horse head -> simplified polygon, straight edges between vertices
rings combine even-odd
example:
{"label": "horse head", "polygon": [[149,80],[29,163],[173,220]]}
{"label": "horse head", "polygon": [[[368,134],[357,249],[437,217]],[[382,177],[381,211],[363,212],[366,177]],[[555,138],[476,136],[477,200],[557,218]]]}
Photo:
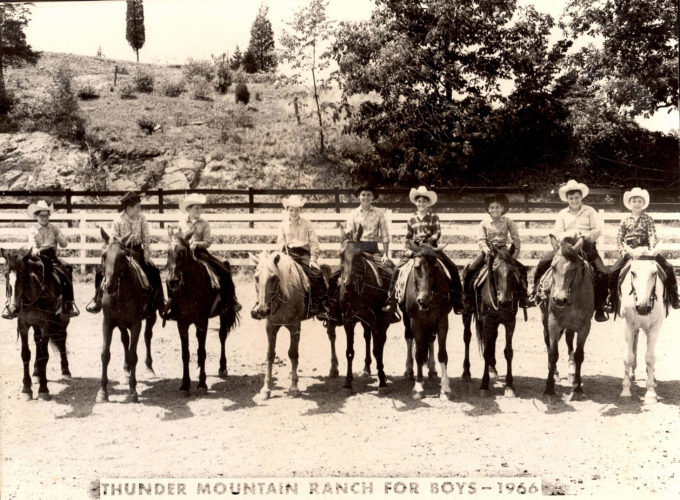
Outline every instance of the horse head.
{"label": "horse head", "polygon": [[[22,303],[32,304],[42,297],[48,297],[50,293],[47,283],[47,277],[44,264],[40,258],[32,256],[32,250],[21,249],[17,250],[11,250],[1,249],[0,251],[6,262],[5,278],[6,284],[7,310],[13,314],[18,311]],[[52,289],[52,295],[56,298],[56,292]]]}
{"label": "horse head", "polygon": [[429,309],[432,301],[435,285],[435,273],[438,265],[436,261],[438,257],[437,251],[430,244],[425,244],[418,246],[408,241],[407,248],[413,252],[415,256],[414,267],[414,281],[416,293],[416,302],[420,310],[425,311]]}
{"label": "horse head", "polygon": [[102,255],[101,265],[104,278],[105,290],[109,294],[113,293],[114,286],[116,286],[127,257],[126,247],[128,243],[130,235],[128,234],[122,239],[116,236],[110,237],[104,229],[100,228],[101,235],[105,242],[105,246]]}
{"label": "horse head", "polygon": [[489,276],[492,280],[495,290],[495,295],[496,305],[500,308],[511,306],[516,296],[512,293],[520,286],[520,278],[519,273],[512,255],[512,251],[504,245],[493,247],[489,261]]}
{"label": "horse head", "polygon": [[264,252],[258,256],[249,254],[252,261],[256,264],[255,277],[255,284],[257,300],[251,311],[251,316],[255,319],[263,319],[272,313],[272,303],[276,298],[280,290],[280,282],[278,266],[283,256],[277,252],[269,254]]}
{"label": "horse head", "polygon": [[169,227],[168,232],[169,239],[167,264],[168,274],[168,286],[175,289],[182,281],[183,272],[195,259],[192,253],[189,240],[193,234],[193,230],[183,235],[182,230]]}
{"label": "horse head", "polygon": [[568,304],[571,297],[572,287],[575,283],[579,273],[585,275],[585,262],[581,254],[584,241],[582,237],[573,245],[566,241],[558,242],[557,238],[551,234],[550,239],[555,252],[551,265],[553,273],[553,285],[550,293],[550,297],[553,305],[559,308],[563,308]]}
{"label": "horse head", "polygon": [[357,255],[362,254],[358,244],[363,233],[363,226],[360,225],[355,233],[350,232],[346,233],[341,226],[341,248],[339,254],[341,266],[340,286],[346,286],[350,281],[350,277],[352,273],[352,268],[354,260]]}
{"label": "horse head", "polygon": [[[637,313],[642,316],[648,315],[654,307],[656,301],[659,297],[657,294],[657,283],[660,281],[658,275],[659,271],[659,267],[653,254],[651,255],[639,255],[632,260],[629,273],[630,275],[630,290],[629,295],[632,295],[634,307]],[[663,291],[658,294],[663,298]]]}

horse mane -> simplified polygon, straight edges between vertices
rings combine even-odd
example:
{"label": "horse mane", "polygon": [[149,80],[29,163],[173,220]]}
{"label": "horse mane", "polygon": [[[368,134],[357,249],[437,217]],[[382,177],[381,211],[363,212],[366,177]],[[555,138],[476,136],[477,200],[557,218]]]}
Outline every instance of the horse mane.
{"label": "horse mane", "polygon": [[[265,270],[270,274],[276,276],[279,280],[281,291],[284,297],[289,300],[298,296],[302,296],[306,295],[307,279],[302,269],[291,257],[284,253],[280,252],[275,252],[260,258],[257,271]],[[277,256],[279,256],[278,262],[275,262]]]}
{"label": "horse mane", "polygon": [[577,251],[573,247],[573,246],[562,242],[561,249],[561,254],[570,261],[575,263],[582,259]]}

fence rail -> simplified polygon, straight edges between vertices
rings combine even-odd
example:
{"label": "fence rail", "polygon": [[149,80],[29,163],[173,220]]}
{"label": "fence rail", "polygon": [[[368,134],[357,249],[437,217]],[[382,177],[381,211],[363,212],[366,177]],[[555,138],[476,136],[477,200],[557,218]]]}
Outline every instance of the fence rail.
{"label": "fence rail", "polygon": [[[278,224],[282,221],[282,211],[266,213],[205,213],[204,217],[210,221],[214,240],[211,251],[229,259],[234,266],[252,266],[246,254],[274,250]],[[116,212],[80,213],[61,213],[53,214],[52,221],[61,227],[70,244],[61,252],[67,262],[81,267],[81,271],[86,271],[86,266],[99,264],[102,245],[99,227],[107,227],[116,216]],[[446,252],[460,265],[464,265],[479,252],[476,239],[477,225],[485,214],[480,212],[468,213],[445,213],[439,212],[442,229],[442,243],[447,243]],[[527,266],[535,266],[541,254],[550,250],[547,237],[555,221],[556,213],[509,213],[511,218],[520,224],[520,234],[523,243],[520,258]],[[339,224],[345,220],[347,212],[328,212],[308,211],[303,214],[315,224],[320,240],[322,263],[337,264],[337,251],[339,247]],[[674,266],[680,267],[680,216],[677,212],[651,212],[652,217],[657,221],[657,232],[661,242],[659,248],[667,255]],[[7,248],[29,247],[30,225],[34,223],[24,212],[0,212],[0,247]],[[178,212],[166,213],[147,213],[146,217],[150,224],[152,241],[150,248],[152,260],[162,268],[166,263],[167,225],[177,225]],[[615,239],[619,221],[626,213],[599,211],[606,225],[597,247],[606,262],[611,262],[617,257]],[[387,210],[392,240],[390,251],[392,258],[398,258],[402,253],[406,222],[411,213],[401,213]]]}

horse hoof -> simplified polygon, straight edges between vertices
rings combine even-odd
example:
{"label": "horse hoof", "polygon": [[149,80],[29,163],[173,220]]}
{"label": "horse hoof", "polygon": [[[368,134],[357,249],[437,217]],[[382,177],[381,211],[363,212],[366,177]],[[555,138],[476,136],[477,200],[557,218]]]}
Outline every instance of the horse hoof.
{"label": "horse hoof", "polygon": [[295,388],[290,388],[288,391],[288,395],[291,397],[299,397],[300,395],[300,391],[297,387]]}
{"label": "horse hoof", "polygon": [[207,387],[197,387],[196,391],[197,395],[206,395],[208,391]]}
{"label": "horse hoof", "polygon": [[20,398],[24,401],[31,401],[33,398],[32,392],[28,391],[30,392],[24,392],[20,393]]}
{"label": "horse hoof", "polygon": [[145,378],[150,379],[157,377],[153,369],[147,367],[145,370]]}
{"label": "horse hoof", "polygon": [[657,403],[658,401],[658,397],[655,395],[645,395],[644,402],[645,405],[653,405]]}
{"label": "horse hoof", "polygon": [[51,397],[49,393],[45,392],[39,392],[38,395],[38,399],[41,400],[46,401],[50,401],[51,399]]}
{"label": "horse hoof", "polygon": [[515,390],[513,388],[507,387],[506,388],[504,392],[504,396],[507,398],[515,398],[516,396]]}
{"label": "horse hoof", "polygon": [[480,396],[484,398],[487,398],[491,396],[492,394],[490,390],[488,389],[480,388],[479,393]]}
{"label": "horse hoof", "polygon": [[414,380],[415,379],[415,375],[413,370],[408,370],[404,372],[404,377],[410,380]]}
{"label": "horse hoof", "polygon": [[580,401],[584,399],[584,395],[583,392],[581,392],[573,391],[570,398],[571,401]]}
{"label": "horse hoof", "polygon": [[623,390],[620,395],[620,398],[629,399],[633,398],[632,397],[630,390]]}
{"label": "horse hoof", "polygon": [[329,373],[329,378],[338,378],[339,376],[339,370],[336,368],[332,368]]}
{"label": "horse hoof", "polygon": [[71,371],[65,370],[67,371],[62,371],[62,379],[65,380],[71,380],[72,378],[72,374],[69,372]]}
{"label": "horse hoof", "polygon": [[360,377],[364,378],[372,376],[370,370],[364,370],[360,373]]}
{"label": "horse hoof", "polygon": [[437,372],[435,371],[431,371],[429,372],[428,373],[428,380],[437,380],[438,378]]}
{"label": "horse hoof", "polygon": [[412,393],[412,399],[415,400],[422,400],[423,398],[423,394],[422,392],[414,391]]}
{"label": "horse hoof", "polygon": [[99,390],[96,396],[96,403],[102,403],[107,402],[109,401],[108,396],[108,395],[105,391],[101,390]]}
{"label": "horse hoof", "polygon": [[262,390],[255,396],[255,400],[261,402],[267,401],[270,397],[271,393],[269,390]]}
{"label": "horse hoof", "polygon": [[222,370],[219,370],[218,373],[218,377],[222,379],[226,379],[228,377],[228,373],[226,369]]}
{"label": "horse hoof", "polygon": [[179,392],[181,397],[187,398],[190,396],[190,392],[189,389],[180,389]]}
{"label": "horse hoof", "polygon": [[452,392],[447,392],[449,393],[440,393],[439,399],[442,401],[450,401],[455,398]]}
{"label": "horse hoof", "polygon": [[128,395],[126,399],[128,403],[137,403],[138,401],[138,394],[135,392]]}
{"label": "horse hoof", "polygon": [[461,377],[461,380],[465,382],[470,382],[472,379],[471,374],[468,372],[464,372]]}

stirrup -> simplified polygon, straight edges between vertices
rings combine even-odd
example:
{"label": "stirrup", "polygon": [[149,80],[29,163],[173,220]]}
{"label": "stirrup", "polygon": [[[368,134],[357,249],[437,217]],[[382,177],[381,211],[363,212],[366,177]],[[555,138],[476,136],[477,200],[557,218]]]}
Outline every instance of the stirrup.
{"label": "stirrup", "polygon": [[12,313],[9,310],[7,305],[6,304],[1,314],[2,317],[6,319],[14,319],[18,317],[18,312]]}
{"label": "stirrup", "polygon": [[102,307],[101,302],[96,300],[98,299],[94,298],[86,305],[86,311],[95,314],[101,311]]}
{"label": "stirrup", "polygon": [[[73,301],[71,301],[72,308],[71,309],[68,314],[68,317],[76,317],[80,315],[80,311],[75,302]],[[63,305],[62,307],[62,312],[63,310]]]}

